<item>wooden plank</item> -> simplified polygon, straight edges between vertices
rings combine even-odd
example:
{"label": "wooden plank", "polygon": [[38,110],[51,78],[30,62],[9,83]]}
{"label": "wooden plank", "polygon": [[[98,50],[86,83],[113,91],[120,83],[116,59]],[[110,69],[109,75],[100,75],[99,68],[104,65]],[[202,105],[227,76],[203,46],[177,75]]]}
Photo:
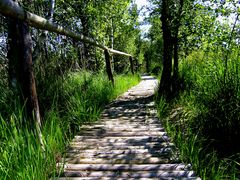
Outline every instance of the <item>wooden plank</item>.
{"label": "wooden plank", "polygon": [[151,124],[147,122],[132,122],[128,121],[130,122],[122,121],[104,121],[104,120],[101,122],[99,122],[99,125],[104,125],[108,127],[111,126],[109,127],[114,126],[121,126],[125,124],[126,126],[126,124],[130,126],[130,127],[133,126],[135,127],[133,128],[141,128],[143,126],[149,127],[153,127],[154,129],[154,127],[158,128],[162,126],[156,122],[157,123],[151,123]]}
{"label": "wooden plank", "polygon": [[162,137],[154,136],[123,136],[125,137],[115,136],[100,137],[88,136],[80,136],[76,135],[73,140],[73,142],[79,141],[96,142],[113,142],[111,143],[118,142],[123,142],[130,143],[141,142],[145,143],[146,142],[166,142],[170,140],[167,136],[160,136]]}
{"label": "wooden plank", "polygon": [[153,149],[110,149],[112,150],[104,149],[89,149],[83,150],[75,148],[73,149],[68,149],[68,153],[72,153],[87,154],[134,154],[149,153],[153,154],[168,153],[172,152],[172,149],[169,147],[163,147],[165,148]]}
{"label": "wooden plank", "polygon": [[[61,180],[113,180],[113,178],[109,177],[99,177],[101,178],[97,177],[62,177],[58,179]],[[183,178],[181,177],[180,179],[183,180],[201,180],[200,178],[196,177],[191,177]],[[136,178],[114,178],[114,180],[136,180]],[[165,177],[162,179],[167,180],[179,180],[179,179],[180,178],[173,177]],[[137,180],[149,180],[149,178],[137,178]],[[151,178],[151,180],[159,180],[159,178]]]}
{"label": "wooden plank", "polygon": [[118,171],[120,172],[102,171],[81,171],[83,172],[75,171],[67,171],[69,172],[64,172],[64,175],[70,177],[97,177],[99,178],[104,177],[119,178],[166,178],[170,177],[179,178],[183,178],[194,177],[195,175],[196,174],[192,171],[152,171],[144,172],[146,171],[140,172],[124,172]]}
{"label": "wooden plank", "polygon": [[78,142],[80,143],[71,143],[70,146],[71,149],[75,148],[78,149],[101,149],[105,150],[116,149],[157,149],[165,147],[174,147],[174,144],[172,143],[141,143],[137,144],[119,143],[113,143],[115,144],[109,143],[84,143]]}
{"label": "wooden plank", "polygon": [[138,159],[143,158],[141,159],[147,158],[156,157],[172,159],[174,158],[168,154],[170,153],[161,153],[163,154],[155,153],[141,153],[133,154],[135,153],[123,154],[105,154],[101,153],[97,154],[91,153],[78,153],[72,152],[74,153],[67,152],[66,155],[67,160],[69,158],[98,158],[115,159],[125,159],[123,158],[131,159],[135,158]]}
{"label": "wooden plank", "polygon": [[170,160],[169,158],[159,157],[145,157],[140,158],[128,156],[126,156],[122,158],[107,158],[85,157],[87,158],[82,157],[66,158],[62,160],[62,162],[66,162],[74,164],[108,164],[106,163],[113,164],[152,164],[157,164],[174,163],[178,163],[179,161],[178,159],[174,159]]}
{"label": "wooden plank", "polygon": [[160,131],[164,131],[166,130],[162,127],[151,128],[149,127],[143,126],[136,129],[134,128],[129,128],[129,126],[125,125],[123,126],[114,126],[110,127],[104,126],[82,126],[80,130],[80,132],[87,131],[96,131],[94,130],[99,131],[119,131],[130,132],[134,132],[151,131],[155,131],[153,132]]}
{"label": "wooden plank", "polygon": [[157,171],[164,170],[168,171],[175,170],[189,170],[190,165],[178,164],[135,164],[92,164],[65,164],[64,167],[65,171]]}
{"label": "wooden plank", "polygon": [[79,132],[78,136],[95,136],[97,138],[101,138],[110,136],[111,137],[127,137],[132,136],[136,137],[137,136],[161,136],[166,135],[166,132],[160,132],[162,131],[157,132],[151,131],[135,132],[119,132],[109,131],[105,132],[91,131],[84,131],[80,133]]}
{"label": "wooden plank", "polygon": [[[101,121],[102,122],[98,122],[98,124],[92,124],[91,126],[94,128],[104,128],[108,129],[115,128],[130,129],[128,130],[137,129],[153,129],[164,128],[160,125],[162,124],[144,124],[142,125],[138,123],[127,123],[127,122],[119,124],[115,122],[116,123],[105,123]],[[88,124],[87,126],[89,126]]]}
{"label": "wooden plank", "polygon": [[141,125],[152,124],[158,124],[159,126],[159,120],[151,120],[146,118],[144,119],[132,119],[134,118],[130,119],[131,118],[127,119],[122,119],[114,120],[116,119],[111,119],[105,120],[104,118],[101,120],[105,121],[102,123],[106,123],[110,124],[113,123],[126,124],[130,124],[128,125],[135,124]]}

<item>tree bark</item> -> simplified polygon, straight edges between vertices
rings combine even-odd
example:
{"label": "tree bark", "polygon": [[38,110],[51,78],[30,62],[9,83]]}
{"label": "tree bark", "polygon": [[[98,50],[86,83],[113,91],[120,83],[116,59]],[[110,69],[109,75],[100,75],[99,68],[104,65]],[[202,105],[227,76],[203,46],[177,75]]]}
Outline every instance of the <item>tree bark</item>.
{"label": "tree bark", "polygon": [[162,9],[161,16],[163,35],[163,43],[164,47],[163,58],[163,69],[160,84],[158,92],[160,96],[163,96],[167,98],[167,99],[171,96],[172,90],[171,86],[172,84],[172,80],[171,76],[172,70],[172,56],[173,46],[171,28],[170,24],[169,9],[169,4],[168,0],[163,0],[162,3]]}
{"label": "tree bark", "polygon": [[179,84],[179,79],[178,74],[179,76],[179,70],[178,66],[179,62],[177,61],[179,61],[178,56],[178,50],[179,40],[178,38],[179,28],[181,24],[182,11],[183,7],[183,2],[184,4],[183,0],[180,0],[180,3],[178,12],[177,16],[178,16],[176,21],[176,25],[174,31],[174,62],[172,83],[173,89],[173,93],[176,93],[179,89],[180,85]]}
{"label": "tree bark", "polygon": [[176,84],[175,80],[176,82],[178,79],[178,37],[175,36],[174,40],[174,44],[173,47],[174,45],[174,49],[173,53],[174,55],[174,59],[173,74],[173,83]]}
{"label": "tree bark", "polygon": [[[115,48],[114,47],[114,30],[113,17],[111,19],[111,49]],[[113,72],[115,70],[116,64],[115,59],[114,61],[114,57],[113,55],[111,60],[113,63]]]}
{"label": "tree bark", "polygon": [[34,128],[36,123],[39,128],[41,125],[41,120],[40,115],[37,95],[34,75],[32,65],[32,43],[31,36],[29,32],[29,28],[25,22],[24,23],[17,20],[13,20],[9,19],[8,44],[9,71],[9,74],[11,86],[13,85],[13,88],[18,88],[21,99],[22,104],[25,105],[26,113],[27,118],[33,120],[30,122],[25,122]]}

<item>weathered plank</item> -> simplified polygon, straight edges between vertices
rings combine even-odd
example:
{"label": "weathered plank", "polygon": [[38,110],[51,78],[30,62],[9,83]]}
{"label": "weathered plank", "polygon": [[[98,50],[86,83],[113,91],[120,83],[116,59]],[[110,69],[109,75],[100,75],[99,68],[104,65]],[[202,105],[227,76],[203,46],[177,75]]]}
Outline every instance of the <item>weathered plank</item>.
{"label": "weathered plank", "polygon": [[180,178],[178,179],[183,178],[194,177],[195,175],[196,174],[192,171],[181,171],[175,170],[167,171],[164,170],[160,171],[146,171],[148,172],[142,171],[134,172],[130,171],[126,172],[126,171],[85,171],[68,171],[64,172],[65,177],[66,176],[75,177],[96,177],[100,178],[102,177],[121,178],[167,178],[169,177]]}
{"label": "weathered plank", "polygon": [[63,163],[65,159],[65,161],[71,164],[108,164],[106,163],[113,164],[153,164],[160,164],[175,163],[179,163],[179,160],[177,159],[172,159],[170,160],[168,156],[167,158],[161,157],[148,157],[144,156],[140,157],[134,156],[135,157],[128,156],[124,156],[126,157],[122,157],[116,158],[118,157],[110,158],[102,158],[92,157],[94,158],[88,157],[74,157],[63,159]]}
{"label": "weathered plank", "polygon": [[[99,177],[101,178],[97,177],[62,177],[58,179],[61,180],[113,180],[113,178],[109,177]],[[200,178],[196,177],[189,177],[185,178],[180,178],[182,180],[201,180]],[[160,179],[164,180],[179,180],[179,178],[174,177],[165,177]],[[136,180],[136,178],[114,178],[114,180]],[[149,180],[149,178],[137,178],[137,180]],[[159,178],[151,178],[151,180],[159,180]]]}
{"label": "weathered plank", "polygon": [[82,170],[89,171],[156,171],[165,170],[169,171],[173,170],[177,171],[178,170],[182,171],[183,170],[189,170],[189,165],[181,164],[136,164],[113,164],[68,164],[64,166],[65,170],[76,171],[84,171]]}
{"label": "weathered plank", "polygon": [[84,149],[82,150],[91,149],[108,150],[117,149],[121,149],[125,150],[132,149],[157,149],[165,147],[169,147],[173,148],[174,146],[174,144],[172,143],[142,143],[136,144],[118,143],[114,143],[114,147],[112,143],[71,143],[69,149]]}

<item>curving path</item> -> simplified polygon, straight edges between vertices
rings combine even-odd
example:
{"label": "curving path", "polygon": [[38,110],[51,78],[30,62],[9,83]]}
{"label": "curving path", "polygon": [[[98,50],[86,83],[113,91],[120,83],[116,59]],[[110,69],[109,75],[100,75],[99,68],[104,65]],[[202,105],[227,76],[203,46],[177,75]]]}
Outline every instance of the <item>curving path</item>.
{"label": "curving path", "polygon": [[[163,127],[157,117],[152,98],[153,94],[158,82],[153,77],[144,75],[140,83],[126,92],[106,107],[102,115],[101,120],[94,124],[82,126],[82,130],[72,141],[68,150],[67,150],[63,172],[60,179],[70,179],[77,180],[86,179],[96,180],[103,179],[105,180],[122,179],[201,179],[196,177],[194,172],[191,170],[191,166],[183,164],[178,160],[178,154],[176,149],[168,137]],[[61,166],[61,163],[57,165]]]}

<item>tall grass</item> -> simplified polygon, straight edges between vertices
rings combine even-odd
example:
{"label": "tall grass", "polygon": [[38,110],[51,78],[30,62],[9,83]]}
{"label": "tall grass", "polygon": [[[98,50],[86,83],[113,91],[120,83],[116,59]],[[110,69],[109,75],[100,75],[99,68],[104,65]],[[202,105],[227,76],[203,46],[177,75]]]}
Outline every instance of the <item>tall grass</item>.
{"label": "tall grass", "polygon": [[[38,87],[44,87],[39,92],[41,111],[43,115],[43,119],[42,134],[45,147],[43,149],[37,137],[36,132],[27,129],[22,122],[27,120],[23,117],[22,109],[17,100],[8,98],[9,90],[5,90],[6,96],[1,97],[0,130],[0,179],[18,179],[22,180],[33,179],[40,180],[49,178],[57,175],[56,163],[61,159],[61,155],[69,140],[83,123],[89,122],[97,120],[104,106],[118,95],[139,82],[139,77],[127,75],[116,77],[116,85],[115,87],[109,82],[104,74],[96,74],[88,72],[80,72],[76,73],[68,73],[61,77],[53,79],[48,79],[44,81],[39,81]],[[11,99],[8,103],[7,99]]]}
{"label": "tall grass", "polygon": [[[204,57],[202,52],[195,52],[182,61],[180,68],[180,75],[184,82],[183,88],[179,96],[168,103],[163,99],[158,100],[157,105],[159,115],[164,121],[167,129],[173,138],[180,150],[182,160],[191,163],[198,174],[204,179],[236,179],[240,177],[240,146],[238,142],[240,138],[240,77],[239,70],[240,64],[239,57],[233,54],[228,61],[228,68],[226,69],[222,60],[217,58],[219,54],[213,53],[209,53],[208,58],[203,60]],[[223,72],[227,72],[226,77]]]}

